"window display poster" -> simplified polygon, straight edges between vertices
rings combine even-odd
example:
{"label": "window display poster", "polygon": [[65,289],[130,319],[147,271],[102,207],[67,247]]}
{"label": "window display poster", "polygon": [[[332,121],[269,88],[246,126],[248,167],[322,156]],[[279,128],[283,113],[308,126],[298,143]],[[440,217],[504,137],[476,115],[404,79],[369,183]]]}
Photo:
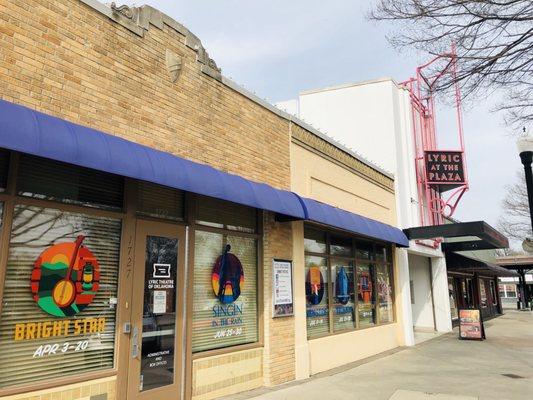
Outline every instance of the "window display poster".
{"label": "window display poster", "polygon": [[460,309],[459,312],[459,335],[460,339],[471,340],[481,340],[485,339],[485,333],[483,323],[481,316],[480,310],[476,309]]}
{"label": "window display poster", "polygon": [[294,310],[292,272],[292,261],[284,260],[273,260],[273,318],[278,317],[291,316],[294,314]]}

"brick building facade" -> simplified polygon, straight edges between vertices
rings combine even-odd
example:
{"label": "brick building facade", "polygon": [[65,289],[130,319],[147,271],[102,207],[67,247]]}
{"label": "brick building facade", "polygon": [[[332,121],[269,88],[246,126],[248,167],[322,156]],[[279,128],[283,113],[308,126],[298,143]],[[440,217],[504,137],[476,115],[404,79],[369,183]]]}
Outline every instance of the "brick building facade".
{"label": "brick building facade", "polygon": [[[395,244],[403,245],[403,238],[392,239],[382,232],[395,232],[394,178],[295,118],[284,113],[225,78],[194,33],[152,7],[108,7],[94,0],[5,0],[0,6],[0,140],[0,161],[7,160],[0,174],[6,183],[0,186],[0,300],[0,352],[12,347],[14,364],[0,366],[0,399],[19,399],[109,399],[178,398],[209,399],[263,386],[272,386],[304,377],[334,364],[305,364],[318,341],[305,331],[309,327],[308,280],[304,268],[304,229],[328,228],[328,238],[345,235],[352,242],[351,255],[357,246],[369,247],[366,278],[386,286],[385,293],[370,288],[373,303],[359,315],[370,318],[369,328],[384,333],[386,344],[372,347],[374,353],[402,344],[400,311],[393,303],[397,286],[394,273]],[[34,265],[44,262],[46,251],[68,239],[77,243],[63,278],[51,289],[53,301],[60,304],[65,292],[54,298],[56,286],[64,281],[78,284],[76,291],[85,284],[101,289],[90,299],[101,308],[102,330],[79,338],[80,349],[71,349],[65,339],[48,340],[46,307],[31,303],[44,293],[32,274],[33,301],[28,284],[33,261],[25,256],[42,250]],[[281,204],[262,207],[244,198],[238,188],[221,187],[219,197],[210,189],[196,191],[119,169],[95,166],[82,155],[64,155],[61,149],[80,148],[61,141],[70,134],[74,141],[96,136],[112,159],[119,144],[145,156],[154,172],[164,167],[157,160],[191,167],[187,179],[194,180],[196,170],[221,177],[224,182],[242,182],[255,193],[274,193]],[[217,263],[225,265],[223,256],[232,251],[242,260],[244,274],[241,303],[229,302],[222,309],[211,289],[211,272],[201,275],[200,271]],[[294,314],[281,318],[273,318],[273,260],[293,261]],[[159,265],[177,266],[172,288],[156,291],[138,284],[149,280],[142,258],[146,239],[146,257],[169,258],[168,251],[149,241],[156,237],[176,246],[175,260],[155,263]],[[340,333],[333,326],[336,310],[331,271],[320,285],[328,287],[329,304],[321,310],[329,316],[331,326],[323,341],[370,339],[371,330],[360,336],[357,305],[351,307],[352,325]],[[302,194],[335,212],[335,206],[368,218],[363,231],[313,216]],[[313,156],[344,175],[342,183],[335,184],[335,173],[321,178],[320,189],[307,191],[303,182],[315,172],[305,172]],[[58,135],[57,150],[17,140],[26,128],[48,140],[55,138],[54,127],[64,129],[66,137]],[[102,282],[95,278],[95,267],[79,266],[80,230],[101,267]],[[47,226],[46,233],[19,244],[18,237],[42,229],[31,224],[37,219]],[[65,319],[65,337],[76,335],[81,319]],[[371,198],[351,206],[352,197],[333,196],[334,189]],[[10,119],[14,112],[31,116],[19,126]],[[75,297],[60,307],[63,317],[73,318],[67,309],[79,297]],[[355,268],[355,256],[345,255],[346,269]],[[348,362],[368,355],[350,350]],[[236,325],[208,334],[203,332],[219,325]],[[357,296],[353,275],[362,273],[353,269],[351,296]],[[18,341],[12,341],[15,329],[24,330]],[[116,273],[117,280],[109,278],[106,267]],[[166,168],[164,176],[182,172]],[[69,222],[58,228],[55,219]],[[146,354],[142,346],[158,349]],[[297,150],[299,162],[290,163]],[[212,316],[220,309],[225,318]],[[284,212],[302,206],[301,212]],[[90,159],[93,148],[84,149]],[[19,226],[31,227],[18,233]],[[128,142],[113,142],[118,137]],[[20,374],[12,372],[20,365]]]}

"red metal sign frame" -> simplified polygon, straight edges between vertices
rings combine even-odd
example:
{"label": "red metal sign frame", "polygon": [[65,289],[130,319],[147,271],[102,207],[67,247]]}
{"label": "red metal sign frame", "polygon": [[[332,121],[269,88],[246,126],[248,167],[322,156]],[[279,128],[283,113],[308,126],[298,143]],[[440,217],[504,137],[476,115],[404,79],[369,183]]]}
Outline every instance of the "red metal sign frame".
{"label": "red metal sign frame", "polygon": [[[469,187],[465,153],[460,90],[457,83],[453,84],[457,125],[457,133],[459,141],[459,149],[447,150],[451,152],[461,153],[463,164],[464,182],[455,183],[455,187],[443,197],[443,193],[447,190],[441,190],[442,183],[437,183],[428,181],[428,172],[426,168],[425,152],[430,151],[445,151],[438,148],[437,139],[435,113],[435,102],[434,97],[435,89],[445,75],[450,75],[454,83],[456,74],[456,58],[455,49],[453,46],[451,53],[439,55],[427,63],[417,68],[416,78],[412,78],[401,84],[408,89],[410,94],[415,154],[415,165],[421,226],[444,224],[444,218],[451,217],[455,212],[459,202]],[[439,242],[435,241],[431,247],[438,247]]]}

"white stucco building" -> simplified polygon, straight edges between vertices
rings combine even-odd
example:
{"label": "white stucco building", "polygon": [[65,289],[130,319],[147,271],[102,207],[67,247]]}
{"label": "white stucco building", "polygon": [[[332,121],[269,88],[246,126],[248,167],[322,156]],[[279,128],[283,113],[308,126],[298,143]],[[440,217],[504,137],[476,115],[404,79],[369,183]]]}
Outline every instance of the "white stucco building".
{"label": "white stucco building", "polygon": [[[408,91],[389,77],[377,80],[307,91],[300,94],[298,99],[277,103],[278,107],[301,118],[394,175],[399,226],[402,229],[421,226],[421,213],[427,213],[427,208],[418,193],[417,180],[415,168],[415,147],[413,131],[413,112]],[[411,345],[415,344],[415,332],[451,332],[450,303],[445,258],[438,245],[434,248],[434,242],[411,241],[409,250],[402,250],[399,262],[400,282],[402,296],[398,300],[403,303],[406,344]]]}

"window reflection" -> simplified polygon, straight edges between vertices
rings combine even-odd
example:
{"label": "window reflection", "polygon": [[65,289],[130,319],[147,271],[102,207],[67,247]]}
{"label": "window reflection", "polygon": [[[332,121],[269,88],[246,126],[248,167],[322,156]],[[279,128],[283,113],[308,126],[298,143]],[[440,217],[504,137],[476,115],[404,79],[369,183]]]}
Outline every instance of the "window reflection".
{"label": "window reflection", "polygon": [[355,326],[355,311],[354,302],[355,298],[354,283],[354,276],[353,263],[339,260],[333,260],[331,269],[332,273],[331,279],[334,303],[333,306],[333,317],[334,331],[340,331],[348,329],[353,329]]}
{"label": "window reflection", "polygon": [[141,390],[149,390],[174,383],[174,346],[175,340],[176,298],[177,257],[178,239],[155,236],[147,236],[146,243],[145,278],[143,323],[142,342],[141,375]]}
{"label": "window reflection", "polygon": [[329,294],[327,277],[328,279],[326,260],[325,258],[313,256],[306,256],[305,269],[306,282],[305,280],[307,312],[307,333],[309,338],[315,337],[329,333],[329,306],[328,298]]}
{"label": "window reflection", "polygon": [[388,323],[392,322],[394,318],[393,313],[393,291],[391,275],[389,266],[385,264],[377,264],[377,287],[379,310],[379,315],[380,323]]}
{"label": "window reflection", "polygon": [[358,306],[358,312],[359,326],[361,327],[374,325],[376,321],[375,294],[374,282],[375,266],[373,265],[358,265],[357,270],[357,284]]}
{"label": "window reflection", "polygon": [[304,247],[306,252],[319,253],[326,253],[326,238],[325,234],[326,233],[311,229],[306,229],[304,239]]}

